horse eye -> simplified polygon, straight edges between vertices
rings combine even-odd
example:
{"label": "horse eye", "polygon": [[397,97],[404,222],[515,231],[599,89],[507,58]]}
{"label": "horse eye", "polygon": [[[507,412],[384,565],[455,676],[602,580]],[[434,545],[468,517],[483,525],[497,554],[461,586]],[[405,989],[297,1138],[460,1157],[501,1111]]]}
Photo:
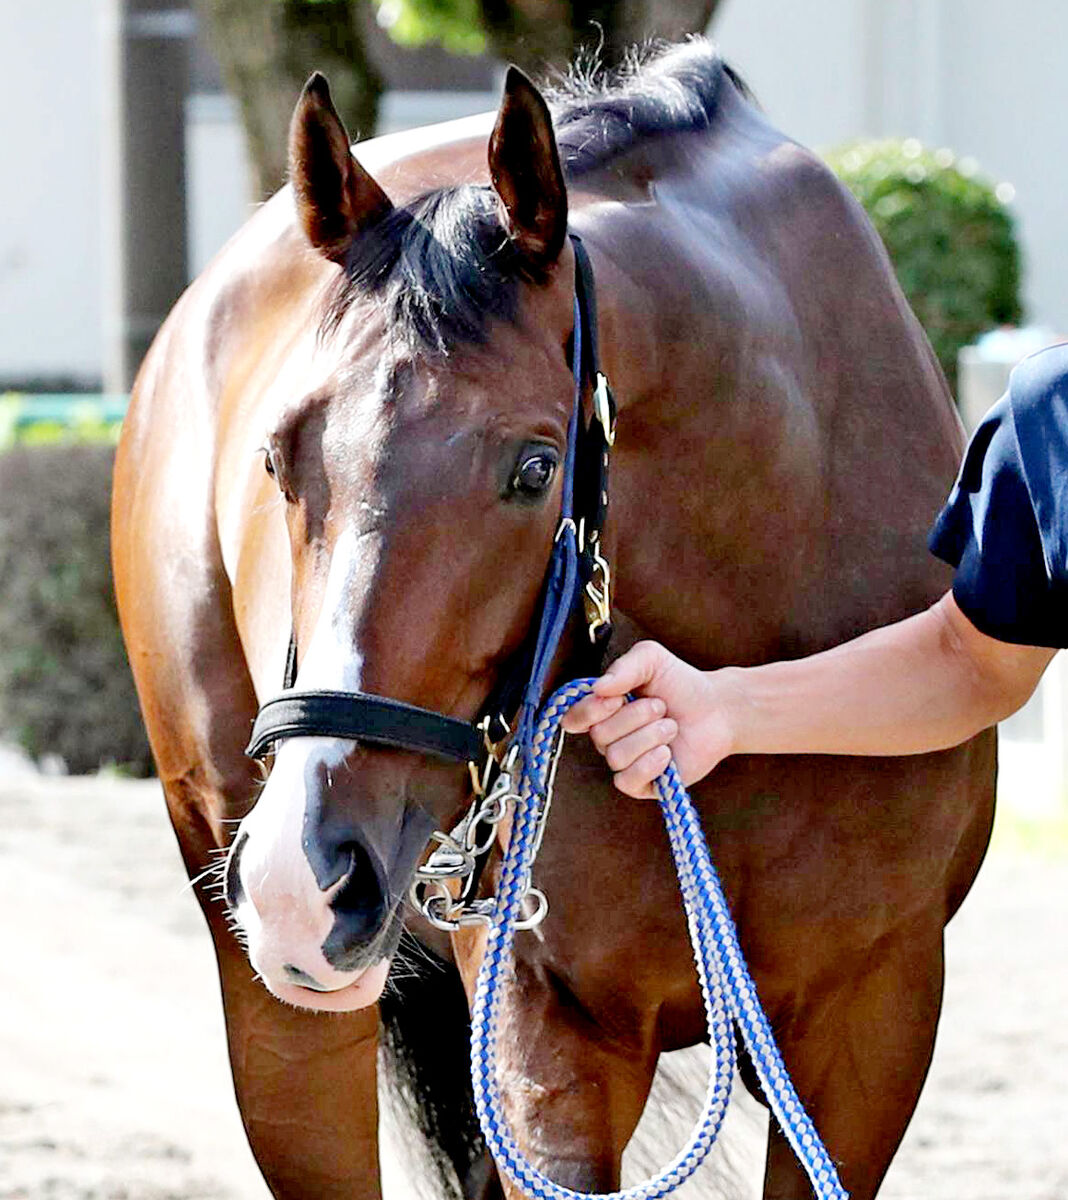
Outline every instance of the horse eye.
{"label": "horse eye", "polygon": [[511,487],[513,492],[528,496],[535,496],[545,491],[552,481],[557,464],[557,457],[555,451],[548,447],[540,447],[536,453],[527,455],[521,459],[512,478]]}
{"label": "horse eye", "polygon": [[265,450],[265,460],[264,464],[266,472],[272,479],[276,477],[276,469],[273,454],[270,450]]}

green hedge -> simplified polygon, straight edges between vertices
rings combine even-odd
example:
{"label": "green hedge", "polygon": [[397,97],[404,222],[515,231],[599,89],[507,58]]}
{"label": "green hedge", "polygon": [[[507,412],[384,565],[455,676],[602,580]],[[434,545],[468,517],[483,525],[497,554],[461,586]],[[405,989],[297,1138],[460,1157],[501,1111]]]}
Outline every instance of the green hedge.
{"label": "green hedge", "polygon": [[48,445],[82,443],[117,443],[127,403],[126,396],[65,394],[31,395],[15,392],[0,394],[0,451],[16,445]]}
{"label": "green hedge", "polygon": [[949,150],[926,151],[916,139],[855,142],[828,153],[826,160],[863,205],[885,243],[903,291],[926,332],[955,394],[958,351],[994,326],[1020,323],[1023,313],[1020,295],[1020,256],[1013,219],[1007,207],[1012,188],[996,186],[978,175],[970,159],[957,160]]}
{"label": "green hedge", "polygon": [[18,742],[34,759],[57,753],[72,773],[90,772],[110,763],[139,775],[151,773],[151,761],[119,630],[111,582],[109,547],[109,506],[115,422],[53,422],[7,424],[7,449],[0,449],[0,734]]}

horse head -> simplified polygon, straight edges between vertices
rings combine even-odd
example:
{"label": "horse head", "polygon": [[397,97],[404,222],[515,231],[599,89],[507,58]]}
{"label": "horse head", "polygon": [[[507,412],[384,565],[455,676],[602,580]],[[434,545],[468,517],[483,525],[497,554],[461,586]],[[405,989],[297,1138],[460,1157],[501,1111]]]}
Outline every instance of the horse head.
{"label": "horse head", "polygon": [[[573,252],[568,244],[566,190],[548,108],[533,84],[512,69],[489,144],[489,185],[448,186],[396,204],[354,157],[322,76],[312,76],[296,108],[290,134],[290,170],[298,222],[307,246],[325,260],[323,290],[306,305],[318,324],[309,386],[276,412],[264,443],[265,488],[276,488],[284,508],[291,562],[292,641],[297,653],[296,688],[372,693],[466,720],[475,718],[508,658],[522,645],[534,616],[559,520],[561,479],[574,388],[568,346],[573,334]],[[460,811],[466,771],[419,754],[337,737],[295,736],[280,744],[261,796],[236,833],[227,865],[227,898],[254,967],[276,997],[304,1007],[346,1011],[378,999],[400,934],[399,906],[432,829]]]}

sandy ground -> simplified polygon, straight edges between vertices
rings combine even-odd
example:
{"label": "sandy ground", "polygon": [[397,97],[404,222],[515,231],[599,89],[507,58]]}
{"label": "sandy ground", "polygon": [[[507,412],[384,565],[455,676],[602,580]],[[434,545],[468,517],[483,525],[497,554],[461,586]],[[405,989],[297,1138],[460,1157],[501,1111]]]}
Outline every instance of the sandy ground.
{"label": "sandy ground", "polygon": [[[100,779],[45,779],[20,772],[0,755],[0,1200],[262,1200],[267,1194],[250,1160],[231,1095],[212,956],[194,900],[183,888],[183,877],[156,785]],[[1063,839],[1041,838],[1029,848],[1003,837],[964,909],[950,929],[947,998],[935,1065],[910,1132],[880,1196],[883,1200],[1062,1200],[1068,1195],[1068,1144],[1062,1129],[1068,1110],[1068,948],[1068,866]],[[762,1116],[745,1107],[735,1115],[735,1166],[759,1161]],[[670,1156],[681,1134],[649,1136],[660,1159]],[[685,1196],[721,1196],[720,1188],[707,1180]],[[731,1195],[759,1196],[753,1183]],[[411,1194],[403,1183],[393,1184],[393,1197]]]}

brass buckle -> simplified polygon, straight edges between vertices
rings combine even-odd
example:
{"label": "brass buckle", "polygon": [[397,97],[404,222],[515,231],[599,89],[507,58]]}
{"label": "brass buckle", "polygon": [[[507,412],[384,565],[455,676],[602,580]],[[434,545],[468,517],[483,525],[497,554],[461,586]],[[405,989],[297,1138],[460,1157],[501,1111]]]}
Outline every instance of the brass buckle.
{"label": "brass buckle", "polygon": [[[502,715],[498,713],[495,717],[487,714],[480,723],[478,727],[482,734],[484,746],[488,757],[498,766],[503,768],[506,764],[506,760],[511,756],[511,752],[507,750],[508,744],[513,734],[512,728]],[[490,726],[494,719],[506,730],[503,736],[496,742],[491,740],[489,732]]]}
{"label": "brass buckle", "polygon": [[473,793],[480,798],[485,795],[485,789],[483,781],[484,777],[488,776],[489,765],[492,760],[488,759],[482,772],[480,771],[479,766],[476,762],[469,760],[467,764]]}
{"label": "brass buckle", "polygon": [[477,726],[482,734],[485,752],[485,756],[481,765],[473,761],[467,762],[473,791],[477,797],[482,798],[487,794],[494,771],[509,770],[518,752],[518,747],[507,748],[514,733],[501,715],[496,718],[507,730],[504,736],[496,742],[492,741],[489,735],[490,724],[494,718],[487,714]]}
{"label": "brass buckle", "polygon": [[593,397],[594,412],[602,426],[607,444],[610,448],[614,445],[616,433],[615,424],[611,411],[608,381],[603,373],[597,371],[596,382]]}
{"label": "brass buckle", "polygon": [[584,606],[591,642],[595,642],[599,631],[611,623],[611,580],[609,564],[599,552],[597,539],[591,538],[589,544],[592,560],[592,578],[585,584],[584,595]]}

